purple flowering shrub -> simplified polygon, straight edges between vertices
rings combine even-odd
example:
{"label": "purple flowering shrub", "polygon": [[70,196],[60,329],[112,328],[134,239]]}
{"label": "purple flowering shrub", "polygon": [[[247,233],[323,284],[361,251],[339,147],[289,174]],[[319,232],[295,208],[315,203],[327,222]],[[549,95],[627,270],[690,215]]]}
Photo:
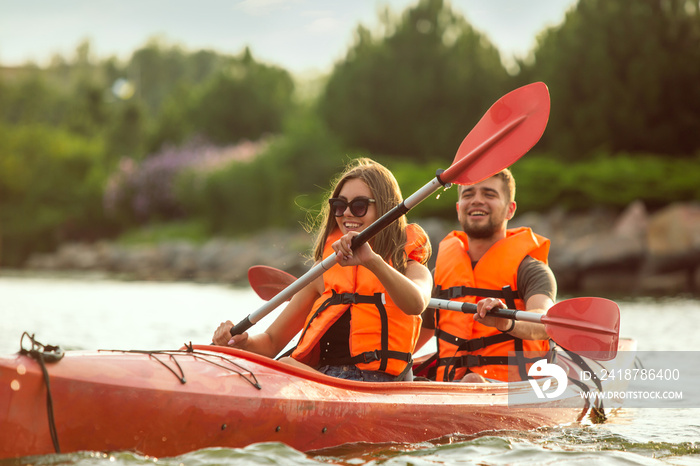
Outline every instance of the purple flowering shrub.
{"label": "purple flowering shrub", "polygon": [[108,216],[124,221],[135,220],[139,222],[145,222],[149,220],[167,220],[181,218],[184,213],[184,207],[177,195],[177,182],[179,177],[187,172],[205,176],[224,167],[233,162],[250,160],[262,150],[267,143],[246,141],[233,145],[219,147],[206,143],[192,142],[179,147],[167,147],[139,162],[129,158],[122,158],[115,172],[110,175],[105,186],[103,198],[103,206]]}

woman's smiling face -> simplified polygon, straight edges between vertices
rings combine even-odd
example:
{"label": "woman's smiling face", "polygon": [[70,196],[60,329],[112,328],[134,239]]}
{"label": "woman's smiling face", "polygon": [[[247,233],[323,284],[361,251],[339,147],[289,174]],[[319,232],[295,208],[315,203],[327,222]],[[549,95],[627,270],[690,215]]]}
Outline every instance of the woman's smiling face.
{"label": "woman's smiling face", "polygon": [[[367,213],[361,217],[355,217],[352,213],[350,207],[346,208],[341,217],[336,217],[336,221],[342,233],[346,234],[351,231],[361,232],[368,226],[372,224],[377,218],[377,208],[375,203],[370,203],[367,209]],[[338,197],[348,202],[358,198],[372,198],[373,194],[365,182],[357,178],[353,178],[346,181],[339,192]]]}

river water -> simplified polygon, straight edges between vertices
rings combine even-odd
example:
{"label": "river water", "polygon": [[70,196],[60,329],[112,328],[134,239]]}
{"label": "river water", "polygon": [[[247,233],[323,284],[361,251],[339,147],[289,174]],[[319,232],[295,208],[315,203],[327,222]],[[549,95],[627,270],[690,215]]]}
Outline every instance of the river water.
{"label": "river water", "polygon": [[[349,446],[312,454],[305,454],[280,444],[259,444],[240,449],[207,449],[172,458],[150,458],[128,453],[85,453],[43,456],[27,462],[0,461],[0,466],[15,464],[141,465],[346,464],[420,465],[465,464],[493,465],[508,464],[608,464],[681,465],[700,464],[700,400],[685,400],[684,408],[622,408],[603,424],[585,424],[525,432],[492,432],[473,437],[452,436],[435,442],[409,445]],[[0,355],[17,352],[22,332],[34,333],[38,341],[68,349],[169,349],[181,347],[185,342],[208,343],[218,323],[229,318],[235,323],[263,304],[250,288],[180,283],[123,282],[99,278],[69,278],[2,275],[0,279]],[[616,300],[621,308],[621,336],[636,338],[639,350],[663,353],[667,351],[700,351],[697,335],[700,318],[700,303],[692,298]],[[272,318],[271,314],[256,326],[262,330]]]}

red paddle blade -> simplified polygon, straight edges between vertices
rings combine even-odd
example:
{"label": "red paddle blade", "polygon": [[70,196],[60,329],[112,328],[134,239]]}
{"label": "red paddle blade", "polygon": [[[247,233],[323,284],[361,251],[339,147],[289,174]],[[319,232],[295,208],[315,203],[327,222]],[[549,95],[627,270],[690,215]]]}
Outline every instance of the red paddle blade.
{"label": "red paddle blade", "polygon": [[297,279],[293,276],[283,271],[275,268],[262,265],[250,267],[248,271],[248,278],[250,285],[260,298],[267,301],[271,299]]}
{"label": "red paddle blade", "polygon": [[553,340],[566,349],[583,355],[592,359],[604,361],[614,359],[617,353],[619,336],[620,313],[618,305],[614,302],[603,298],[582,297],[570,299],[556,304],[549,309],[546,316],[541,317],[547,332]]}
{"label": "red paddle blade", "polygon": [[[538,142],[546,127],[550,110],[550,98],[547,86],[541,82],[536,82],[517,89],[505,95],[493,104],[477,124],[464,139],[458,150],[452,166],[441,175],[442,181],[466,185],[476,183],[493,175],[510,166],[526,153]],[[487,157],[482,156],[487,151],[494,155]],[[455,173],[451,179],[451,170]]]}

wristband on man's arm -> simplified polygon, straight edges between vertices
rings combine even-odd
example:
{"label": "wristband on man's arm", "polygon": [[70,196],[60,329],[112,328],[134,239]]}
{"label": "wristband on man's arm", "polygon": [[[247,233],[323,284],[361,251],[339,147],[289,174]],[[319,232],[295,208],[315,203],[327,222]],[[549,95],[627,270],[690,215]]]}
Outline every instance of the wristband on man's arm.
{"label": "wristband on man's arm", "polygon": [[508,333],[512,331],[514,329],[516,320],[512,320],[511,322],[511,326],[506,330],[503,330],[499,329],[500,332],[504,333]]}

